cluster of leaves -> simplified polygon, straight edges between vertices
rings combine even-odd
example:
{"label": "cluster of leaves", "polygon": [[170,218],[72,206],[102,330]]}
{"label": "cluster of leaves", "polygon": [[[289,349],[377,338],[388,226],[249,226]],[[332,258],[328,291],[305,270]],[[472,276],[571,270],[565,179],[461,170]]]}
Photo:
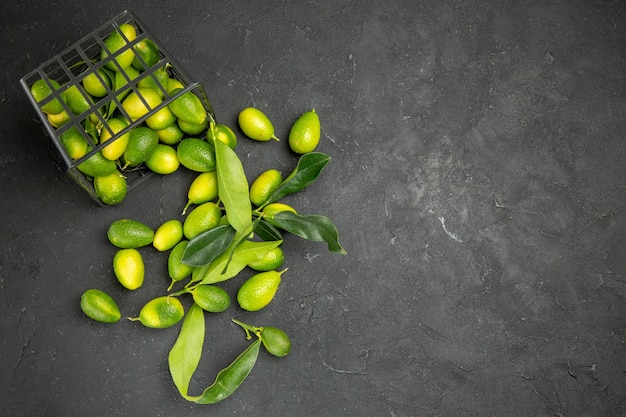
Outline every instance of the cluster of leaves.
{"label": "cluster of leaves", "polygon": [[[250,200],[248,181],[241,161],[233,149],[220,141],[216,141],[215,148],[219,198],[225,210],[228,223],[203,232],[190,241],[183,255],[182,262],[195,267],[184,289],[173,295],[192,291],[196,286],[221,282],[237,276],[249,263],[263,258],[268,252],[284,242],[282,233],[291,233],[307,240],[326,243],[330,251],[345,254],[345,250],[339,242],[337,229],[327,217],[315,214],[302,215],[287,211],[276,213],[270,221],[264,218],[262,207],[253,210]],[[193,396],[188,393],[189,383],[200,361],[205,332],[204,311],[194,303],[186,314],[176,342],[169,354],[169,369],[175,384],[181,395],[187,400],[199,403],[213,403],[221,400],[233,393],[250,372],[257,359],[262,340],[261,335],[253,342],[227,367],[219,373],[214,383],[199,396]],[[318,152],[312,152],[301,156],[295,169],[285,178],[263,206],[276,202],[288,195],[302,190],[317,179],[320,173],[330,160],[328,155]]]}

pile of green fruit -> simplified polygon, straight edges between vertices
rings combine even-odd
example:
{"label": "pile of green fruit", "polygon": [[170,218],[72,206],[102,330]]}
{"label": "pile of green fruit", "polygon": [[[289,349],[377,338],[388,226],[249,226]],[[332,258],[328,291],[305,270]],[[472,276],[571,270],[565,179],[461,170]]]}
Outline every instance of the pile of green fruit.
{"label": "pile of green fruit", "polygon": [[[240,309],[253,312],[267,307],[275,297],[286,269],[281,270],[284,261],[283,234],[290,233],[307,240],[325,242],[331,252],[346,254],[339,241],[337,229],[327,217],[315,214],[301,215],[292,206],[280,201],[286,196],[300,191],[315,181],[330,159],[328,155],[313,151],[319,141],[319,119],[314,112],[306,112],[293,126],[290,132],[292,141],[312,150],[301,155],[295,168],[284,179],[278,170],[270,169],[259,175],[250,186],[240,159],[231,147],[219,140],[214,142],[215,156],[215,169],[199,174],[189,187],[187,201],[182,211],[183,219],[174,218],[166,221],[155,229],[136,219],[119,219],[110,224],[107,233],[108,240],[118,249],[113,259],[113,270],[120,284],[130,290],[137,290],[144,283],[145,268],[141,252],[146,246],[168,254],[169,285],[164,293],[145,304],[136,316],[127,318],[150,328],[168,328],[182,321],[180,333],[168,356],[170,373],[182,397],[190,401],[204,404],[218,402],[232,394],[248,375],[256,362],[261,344],[271,354],[279,357],[287,355],[291,347],[290,339],[283,330],[270,326],[256,327],[231,319],[245,330],[247,340],[256,337],[231,364],[219,372],[214,383],[197,396],[188,394],[190,381],[200,361],[205,334],[205,314],[222,313],[231,307],[230,295],[218,284],[239,276],[245,270],[254,270],[254,274],[241,283],[236,298]],[[115,299],[94,287],[82,295],[80,304],[84,313],[93,320],[114,324],[123,318]],[[240,118],[240,128],[257,141],[275,138],[271,123],[264,117],[248,126],[249,117]],[[191,306],[186,312],[181,297],[190,297]],[[248,108],[241,113],[252,113],[259,117],[260,111]]]}
{"label": "pile of green fruit", "polygon": [[[108,205],[120,204],[125,198],[128,188],[126,173],[144,167],[158,174],[170,175],[182,166],[197,173],[187,191],[187,201],[181,203],[181,214],[153,228],[138,219],[119,219],[108,225],[107,238],[117,249],[112,261],[114,274],[120,285],[131,291],[141,289],[145,279],[144,250],[154,250],[167,256],[167,274],[163,294],[143,305],[136,314],[126,318],[150,328],[163,329],[182,323],[178,337],[168,355],[169,370],[179,392],[186,400],[203,404],[218,402],[232,394],[252,370],[262,345],[272,356],[287,356],[292,346],[285,331],[271,326],[253,326],[232,318],[244,331],[248,340],[255,338],[228,366],[218,373],[214,383],[197,396],[188,394],[190,381],[199,363],[205,337],[205,315],[222,313],[231,308],[231,297],[219,284],[240,276],[245,270],[254,274],[240,283],[236,298],[239,309],[252,312],[266,308],[274,299],[281,285],[284,268],[283,234],[289,233],[311,241],[326,243],[330,251],[345,254],[335,226],[327,217],[316,214],[303,215],[283,201],[284,197],[302,190],[315,181],[331,159],[328,155],[315,151],[320,140],[320,120],[315,110],[304,112],[289,130],[288,145],[300,157],[296,165],[285,178],[278,169],[268,169],[250,183],[236,151],[237,135],[230,127],[216,122],[209,105],[178,79],[174,68],[165,62],[156,44],[148,38],[137,38],[137,27],[125,22],[105,39],[98,58],[80,65],[87,68],[77,76],[78,83],[61,85],[52,79],[39,79],[30,86],[30,92],[49,122],[57,131],[63,148],[77,169],[87,177],[100,201]],[[116,300],[100,289],[90,288],[81,295],[80,306],[86,316],[98,322],[117,323],[123,318]],[[238,114],[238,126],[248,139],[264,142],[279,140],[268,117],[258,109],[249,106]],[[184,298],[190,306],[185,310]]]}
{"label": "pile of green fruit", "polygon": [[76,82],[61,85],[53,79],[38,79],[30,86],[30,92],[51,125],[60,133],[58,138],[68,157],[93,184],[94,192],[101,202],[108,205],[120,204],[125,198],[128,188],[126,173],[141,166],[161,175],[172,174],[182,165],[190,169],[204,172],[215,168],[215,154],[213,143],[216,137],[234,148],[237,139],[230,128],[216,124],[212,115],[197,95],[175,76],[170,63],[163,63],[158,46],[148,37],[137,40],[137,29],[131,24],[126,22],[104,39],[99,57],[88,64],[81,62],[76,65],[87,68],[76,77]]}

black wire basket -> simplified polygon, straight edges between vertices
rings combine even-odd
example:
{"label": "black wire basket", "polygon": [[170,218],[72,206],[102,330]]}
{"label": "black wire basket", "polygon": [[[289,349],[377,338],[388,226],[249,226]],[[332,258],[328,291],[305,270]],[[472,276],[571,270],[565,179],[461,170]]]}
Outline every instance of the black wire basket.
{"label": "black wire basket", "polygon": [[[199,98],[210,119],[216,119],[205,89],[192,79],[179,62],[167,50],[154,34],[131,12],[126,10],[66,49],[43,63],[19,80],[30,100],[45,130],[50,137],[70,178],[76,182],[98,205],[103,205],[94,188],[93,178],[77,169],[80,164],[133,129],[144,124],[146,120],[184,94],[191,92]],[[87,142],[89,151],[81,157],[72,157],[61,140],[61,135],[71,129],[77,129]],[[127,170],[119,166],[127,181],[129,191],[154,173],[143,164]],[[131,117],[122,106],[122,99],[134,91],[146,107],[147,112],[138,118]],[[148,99],[142,96],[142,89],[138,87],[151,79],[160,91],[163,100],[152,108]],[[83,82],[86,77],[95,75],[101,82],[106,94],[95,98],[85,90]],[[118,58],[131,50],[139,69],[131,78],[118,62]],[[146,62],[139,52],[141,41],[151,40],[157,48],[158,56],[153,62]],[[74,94],[81,94],[88,106],[77,111],[69,106],[65,98],[70,88]],[[159,73],[165,69],[169,77],[180,82],[178,90],[168,91],[159,80]],[[123,77],[120,88],[105,81],[100,70],[113,67],[117,77]],[[108,49],[104,40],[116,31],[124,41],[123,46],[114,51]],[[51,91],[48,96],[38,101],[30,91],[35,82],[42,83]],[[117,133],[106,123],[114,112],[116,118],[126,119],[128,125]],[[59,121],[52,120],[45,107],[53,102],[63,107]],[[110,137],[105,143],[100,143],[93,131],[100,132],[105,129],[109,131]],[[136,33],[134,39],[128,38],[121,27],[131,25]]]}

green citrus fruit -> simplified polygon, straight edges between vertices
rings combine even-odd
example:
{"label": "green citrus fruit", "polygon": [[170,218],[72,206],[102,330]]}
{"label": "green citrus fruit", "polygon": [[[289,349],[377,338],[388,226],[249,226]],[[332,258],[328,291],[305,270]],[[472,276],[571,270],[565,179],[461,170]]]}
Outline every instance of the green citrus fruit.
{"label": "green citrus fruit", "polygon": [[172,125],[176,122],[177,118],[176,117],[167,106],[157,110],[157,111],[147,118],[145,122],[148,127],[156,131],[165,129]]}
{"label": "green citrus fruit", "polygon": [[164,129],[156,130],[157,135],[160,141],[164,144],[171,145],[175,145],[181,141],[184,136],[184,132],[180,128],[177,123],[173,123]]}
{"label": "green citrus fruit", "polygon": [[214,124],[207,132],[207,139],[213,146],[216,139],[228,145],[230,148],[234,149],[237,144],[237,139],[236,135],[232,129],[228,126],[223,124]]}
{"label": "green citrus fruit", "polygon": [[114,256],[113,263],[114,273],[121,285],[130,290],[136,290],[143,285],[145,273],[145,267],[141,253],[137,249],[131,248],[126,249],[119,249]]}
{"label": "green citrus fruit", "polygon": [[[128,131],[112,141],[101,150],[103,156],[108,159],[114,161],[121,157],[125,151],[129,142],[130,136],[130,132]],[[128,127],[128,123],[124,120],[120,118],[111,118],[106,123],[108,127],[103,126],[100,135],[100,144],[103,144],[111,139],[112,137]]]}
{"label": "green citrus fruit", "polygon": [[176,151],[172,146],[164,144],[158,144],[154,152],[145,162],[146,166],[151,170],[156,173],[164,175],[170,174],[174,172],[179,168],[180,162],[177,156]]}
{"label": "green citrus fruit", "polygon": [[168,83],[169,79],[169,74],[166,67],[164,66],[155,70],[152,75],[146,76],[137,82],[137,87],[144,88],[149,88],[153,89],[163,98],[167,90]]}
{"label": "green citrus fruit", "polygon": [[313,110],[304,113],[294,123],[290,131],[288,140],[290,148],[296,153],[303,154],[314,151],[318,145],[320,140],[320,122],[318,114]]}
{"label": "green citrus fruit", "polygon": [[113,323],[118,322],[121,318],[121,313],[117,304],[108,294],[98,289],[89,289],[82,294],[80,301],[81,310],[90,318],[97,321],[107,323]]}
{"label": "green citrus fruit", "polygon": [[144,38],[136,43],[133,47],[135,50],[136,54],[131,64],[135,68],[139,70],[143,70],[144,66],[140,59],[136,56],[140,56],[148,67],[154,66],[160,59],[160,55],[158,46],[149,38]]}
{"label": "green citrus fruit", "polygon": [[[110,53],[111,55],[122,49],[127,49],[105,64],[108,69],[115,71],[120,71],[120,67],[123,70],[130,66],[135,56],[134,52],[128,45],[128,41],[133,41],[136,37],[136,31],[135,27],[127,23],[125,23],[119,26],[119,31],[115,31],[105,38],[104,43],[100,56],[101,60],[106,60]],[[114,61],[118,64],[117,66]]]}
{"label": "green citrus fruit", "polygon": [[260,174],[253,182],[250,187],[249,193],[251,202],[257,206],[261,206],[266,203],[269,198],[280,185],[282,182],[282,175],[277,169],[269,169]]}
{"label": "green citrus fruit", "polygon": [[81,158],[85,155],[89,149],[89,144],[80,132],[77,127],[73,127],[68,130],[59,136],[63,145],[67,152],[68,156],[74,160]]}
{"label": "green citrus fruit", "polygon": [[145,327],[161,329],[170,327],[178,323],[184,317],[184,307],[178,298],[170,296],[162,296],[154,299],[145,304],[142,308],[139,315],[139,320]]}
{"label": "green citrus fruit", "polygon": [[287,355],[291,348],[291,343],[289,338],[285,332],[277,327],[266,326],[262,328],[260,335],[262,343],[268,352],[274,356],[279,357],[283,357]]}
{"label": "green citrus fruit", "polygon": [[246,136],[254,140],[261,141],[268,141],[271,139],[279,140],[274,134],[274,129],[273,125],[267,116],[258,109],[249,106],[241,111],[238,116],[238,122],[241,129]]}
{"label": "green citrus fruit", "polygon": [[168,79],[167,90],[169,95],[173,95],[172,94],[175,90],[182,89],[184,88],[184,84],[180,81],[177,79],[171,77]]}
{"label": "green citrus fruit", "polygon": [[218,313],[227,310],[231,302],[230,297],[225,290],[215,285],[199,285],[192,290],[192,295],[194,302],[204,310],[213,313]]}
{"label": "green citrus fruit", "polygon": [[295,209],[289,205],[282,203],[277,202],[275,203],[271,203],[264,207],[263,211],[264,215],[264,218],[269,219],[273,218],[273,216],[277,213],[285,211],[289,211],[297,214]]}
{"label": "green citrus fruit", "polygon": [[200,174],[194,179],[189,188],[187,193],[188,201],[182,212],[183,216],[190,205],[194,204],[200,204],[215,200],[218,196],[217,179],[217,174],[215,170],[213,171],[205,172]]}
{"label": "green citrus fruit", "polygon": [[194,267],[185,264],[181,261],[185,250],[189,242],[188,240],[183,240],[176,244],[168,256],[168,274],[172,281],[172,283],[179,281],[185,278],[191,274],[194,268]]}
{"label": "green citrus fruit", "polygon": [[117,171],[116,171],[111,174],[104,176],[98,176],[94,177],[94,188],[97,196],[104,204],[111,205],[116,205],[122,202],[125,198],[127,194],[127,182],[125,177]]}
{"label": "green citrus fruit", "polygon": [[178,144],[177,151],[177,156],[181,164],[192,171],[201,172],[206,172],[215,170],[216,166],[215,151],[213,147],[206,141],[196,138],[185,138]]}
{"label": "green citrus fruit", "polygon": [[[172,101],[169,106],[173,113],[180,119],[192,124],[200,125],[206,122],[207,118],[207,112],[199,98],[191,91],[190,91],[184,93]],[[177,94],[178,90],[174,89],[171,94],[172,95]]]}
{"label": "green citrus fruit", "polygon": [[208,123],[208,119],[203,123],[199,124],[191,123],[179,118],[178,120],[178,124],[181,130],[186,133],[190,135],[197,135],[205,131],[207,127]]}
{"label": "green citrus fruit", "polygon": [[124,168],[136,166],[146,161],[155,151],[159,143],[159,138],[155,131],[145,126],[139,126],[129,132],[129,137],[127,146],[123,154]]}
{"label": "green citrus fruit", "polygon": [[107,236],[110,242],[115,246],[122,249],[129,248],[137,248],[149,245],[152,243],[154,236],[154,231],[148,226],[136,220],[130,219],[120,219],[111,223],[107,231]]}
{"label": "green citrus fruit", "polygon": [[78,85],[73,85],[63,92],[62,96],[65,101],[73,114],[76,115],[80,115],[90,109],[93,102],[92,98],[88,96],[86,97],[79,89]]}
{"label": "green citrus fruit", "polygon": [[132,90],[130,87],[125,88],[128,83],[127,78],[132,81],[140,75],[139,71],[132,67],[125,68],[123,72],[115,72],[115,82],[114,87],[115,91],[120,91],[122,92],[116,95],[117,100],[121,102]]}
{"label": "green citrus fruit", "polygon": [[245,281],[239,289],[237,296],[238,303],[242,309],[249,311],[257,311],[267,306],[273,299],[281,282],[281,276],[286,270],[280,272],[274,271],[261,272],[255,275]]}
{"label": "green citrus fruit", "polygon": [[[30,90],[32,95],[36,102],[42,102],[52,94],[53,89],[57,91],[60,87],[58,82],[48,78],[49,85],[42,79],[37,79],[31,86]],[[56,115],[64,111],[64,107],[58,99],[54,98],[41,106],[41,110],[48,115]]]}
{"label": "green citrus fruit", "polygon": [[90,95],[94,97],[102,97],[106,96],[108,92],[107,88],[112,89],[113,88],[111,79],[103,69],[99,68],[95,71],[91,72],[85,76],[82,81],[83,87],[86,92]]}
{"label": "green citrus fruit", "polygon": [[261,272],[271,271],[279,268],[283,265],[284,261],[284,253],[281,247],[276,247],[267,252],[267,254],[262,258],[248,263],[248,266],[252,269]]}
{"label": "green citrus fruit", "polygon": [[201,233],[217,226],[219,223],[221,216],[221,211],[219,207],[216,203],[209,201],[194,208],[187,216],[183,224],[183,231],[186,238],[190,240]]}
{"label": "green citrus fruit", "polygon": [[133,91],[125,97],[121,104],[123,108],[131,119],[134,121],[144,116],[157,107],[158,105],[162,103],[162,98],[154,88],[137,88],[137,91]]}
{"label": "green citrus fruit", "polygon": [[277,226],[276,222],[274,220],[274,216],[278,213],[282,212],[287,211],[297,214],[296,210],[292,207],[284,203],[277,202],[271,203],[265,206],[262,211],[263,213],[263,219],[272,225]]}
{"label": "green citrus fruit", "polygon": [[113,173],[117,170],[117,166],[115,162],[104,157],[101,151],[99,151],[92,155],[84,161],[77,166],[78,170],[87,175],[92,177],[105,176]]}
{"label": "green citrus fruit", "polygon": [[65,110],[60,113],[56,114],[47,114],[47,118],[49,122],[53,127],[58,128],[62,126],[71,120],[71,118]]}
{"label": "green citrus fruit", "polygon": [[157,250],[162,252],[171,249],[183,239],[183,227],[181,222],[176,219],[172,219],[165,222],[156,229],[153,241],[153,245]]}

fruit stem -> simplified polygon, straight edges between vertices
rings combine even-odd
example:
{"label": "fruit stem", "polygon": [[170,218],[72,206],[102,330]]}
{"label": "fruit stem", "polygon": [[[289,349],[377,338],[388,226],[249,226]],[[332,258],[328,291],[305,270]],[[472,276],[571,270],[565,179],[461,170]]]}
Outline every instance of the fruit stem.
{"label": "fruit stem", "polygon": [[[169,296],[179,296],[187,293],[191,293],[191,290],[186,288],[183,288],[183,289],[176,292],[168,295]],[[170,287],[171,289],[171,286]]]}
{"label": "fruit stem", "polygon": [[246,333],[246,338],[247,340],[251,339],[252,336],[251,336],[250,332],[253,332],[260,340],[260,332],[261,332],[263,328],[261,327],[257,327],[246,324],[232,317],[232,321],[242,327]]}
{"label": "fruit stem", "polygon": [[192,203],[192,202],[190,199],[185,206],[181,214],[181,216],[184,216],[185,215],[187,210],[190,206]]}
{"label": "fruit stem", "polygon": [[274,135],[273,136],[272,134],[271,139],[277,140],[275,141],[280,141],[280,139]]}

